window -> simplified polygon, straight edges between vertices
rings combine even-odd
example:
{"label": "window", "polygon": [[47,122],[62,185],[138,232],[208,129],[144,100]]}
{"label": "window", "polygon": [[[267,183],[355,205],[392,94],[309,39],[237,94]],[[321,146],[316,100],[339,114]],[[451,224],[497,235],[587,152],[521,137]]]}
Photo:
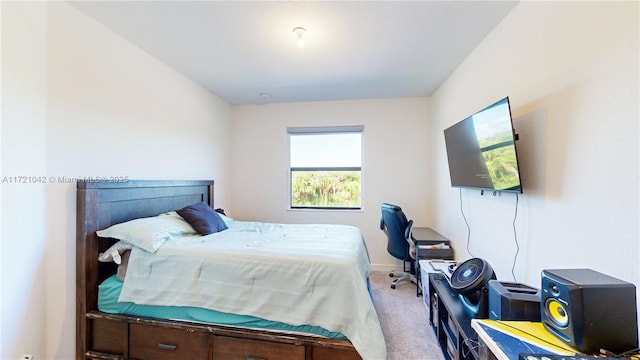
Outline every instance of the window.
{"label": "window", "polygon": [[300,209],[361,209],[361,147],[363,126],[350,126],[348,127],[314,128],[291,128],[287,130],[289,135],[290,175],[290,207]]}

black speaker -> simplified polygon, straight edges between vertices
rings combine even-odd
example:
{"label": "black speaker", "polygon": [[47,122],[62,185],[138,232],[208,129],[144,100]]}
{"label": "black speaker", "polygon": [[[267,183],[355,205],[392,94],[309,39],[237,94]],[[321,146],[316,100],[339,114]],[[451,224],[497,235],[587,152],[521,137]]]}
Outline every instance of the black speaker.
{"label": "black speaker", "polygon": [[492,268],[485,260],[478,258],[472,258],[458,265],[453,272],[450,280],[451,288],[459,294],[460,300],[466,312],[473,318],[488,318],[488,282],[496,277]]}
{"label": "black speaker", "polygon": [[542,270],[541,303],[541,320],[545,328],[561,340],[587,354],[600,353],[601,348],[618,354],[638,347],[638,332],[636,308],[636,292],[635,285],[589,269]]}

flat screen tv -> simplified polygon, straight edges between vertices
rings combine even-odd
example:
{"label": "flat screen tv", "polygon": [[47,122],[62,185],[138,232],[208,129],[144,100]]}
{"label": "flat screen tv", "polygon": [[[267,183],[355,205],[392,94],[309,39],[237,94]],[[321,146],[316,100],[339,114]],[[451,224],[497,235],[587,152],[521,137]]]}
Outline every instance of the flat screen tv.
{"label": "flat screen tv", "polygon": [[444,130],[446,150],[452,187],[471,188],[494,191],[522,193],[522,189],[515,142],[517,138],[513,128],[508,96],[502,99]]}

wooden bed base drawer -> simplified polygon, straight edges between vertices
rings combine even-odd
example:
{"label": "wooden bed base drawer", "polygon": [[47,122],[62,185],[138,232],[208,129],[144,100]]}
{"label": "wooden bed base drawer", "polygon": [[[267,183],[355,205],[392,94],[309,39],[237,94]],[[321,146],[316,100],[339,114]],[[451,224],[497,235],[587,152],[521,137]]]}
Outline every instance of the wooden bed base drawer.
{"label": "wooden bed base drawer", "polygon": [[362,360],[362,359],[358,352],[354,348],[348,349],[339,349],[324,347],[317,346],[313,347],[312,354],[313,352],[312,358],[315,359],[346,360]]}
{"label": "wooden bed base drawer", "polygon": [[287,344],[256,340],[240,339],[222,336],[214,336],[213,345],[213,359],[218,360],[305,360],[305,347],[300,345]]}
{"label": "wooden bed base drawer", "polygon": [[211,337],[205,333],[191,332],[184,329],[165,328],[141,324],[131,323],[130,328],[129,351],[130,358],[140,360],[154,360],[158,359],[169,360],[192,359],[210,359],[210,341]]}
{"label": "wooden bed base drawer", "polygon": [[127,346],[128,323],[108,320],[104,319],[92,319],[89,324],[90,324],[92,334],[90,343],[87,350],[100,353],[110,354],[123,356],[125,354]]}

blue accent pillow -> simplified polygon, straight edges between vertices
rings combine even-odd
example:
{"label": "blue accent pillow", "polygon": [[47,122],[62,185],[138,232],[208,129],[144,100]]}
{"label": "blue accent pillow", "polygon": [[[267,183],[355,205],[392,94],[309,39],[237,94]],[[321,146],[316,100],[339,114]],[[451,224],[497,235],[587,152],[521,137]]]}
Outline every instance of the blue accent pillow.
{"label": "blue accent pillow", "polygon": [[182,217],[201,235],[207,235],[227,229],[227,226],[218,213],[205,203],[203,202],[187,206],[176,212]]}

